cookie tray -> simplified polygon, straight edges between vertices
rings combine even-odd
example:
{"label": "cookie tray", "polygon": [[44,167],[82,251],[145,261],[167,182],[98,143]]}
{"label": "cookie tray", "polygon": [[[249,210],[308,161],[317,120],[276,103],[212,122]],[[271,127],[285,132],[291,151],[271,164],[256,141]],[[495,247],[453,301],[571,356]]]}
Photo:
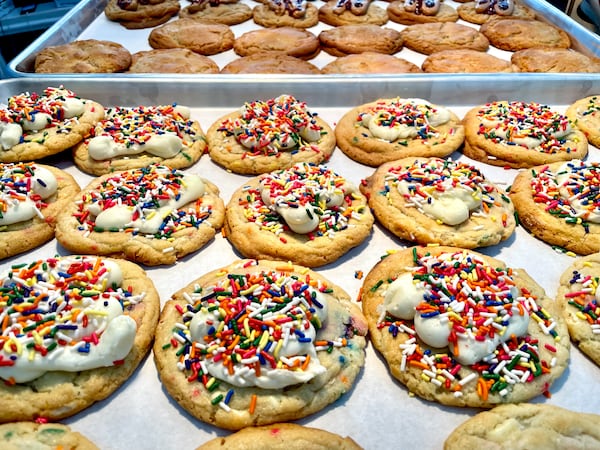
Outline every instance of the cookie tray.
{"label": "cookie tray", "polygon": [[[562,112],[573,101],[600,92],[600,78],[586,77],[570,80],[558,76],[534,76],[521,79],[506,79],[494,77],[416,77],[410,81],[391,78],[324,80],[307,85],[300,77],[284,81],[268,78],[252,81],[161,79],[133,78],[129,83],[120,78],[17,78],[0,81],[0,102],[20,92],[37,92],[60,83],[81,97],[94,99],[105,106],[127,106],[178,103],[192,107],[192,114],[205,131],[218,117],[238,108],[243,102],[268,98],[286,93],[307,102],[309,108],[333,126],[346,111],[359,104],[385,97],[419,97],[450,108],[461,118],[471,107],[497,99],[536,101],[548,104]],[[320,428],[351,437],[365,449],[396,448],[441,449],[447,436],[455,427],[479,411],[475,409],[450,408],[412,396],[404,386],[393,380],[382,358],[368,345],[365,365],[352,389],[323,411],[298,421],[302,425]],[[226,431],[204,424],[188,414],[173,401],[162,387],[150,354],[128,381],[110,397],[63,421],[105,449],[126,450],[133,448],[191,450],[210,438],[227,435]],[[523,228],[518,227],[513,236],[502,244],[477,250],[485,254],[499,258],[514,268],[524,268],[546,291],[551,298],[555,296],[560,276],[575,259],[530,236]],[[410,243],[396,239],[377,223],[369,239],[336,262],[315,270],[344,288],[356,301],[365,274],[390,250],[408,247]],[[172,266],[145,268],[160,293],[162,304],[177,290],[207,272],[230,263],[240,257],[224,237],[220,234],[203,249]],[[600,412],[600,397],[588,394],[598,389],[600,370],[576,348],[572,348],[570,366],[550,390],[551,397],[538,396],[531,402],[552,404],[583,412]],[[249,178],[227,172],[204,155],[200,161],[186,171],[204,176],[220,188],[223,200],[227,203],[233,192]],[[355,163],[337,148],[327,165],[357,185],[375,169]],[[54,239],[39,248],[0,263],[0,271],[14,264],[67,253]],[[72,174],[83,188],[92,178],[74,166],[67,151],[47,161]],[[517,172],[470,161],[481,169],[487,178],[505,187],[509,186]],[[600,148],[590,148],[589,159],[600,160]],[[469,160],[458,152],[452,158]]]}
{"label": "cookie tray", "polygon": [[[35,55],[45,47],[63,44],[80,39],[97,39],[118,42],[132,53],[151,49],[147,39],[152,28],[137,30],[128,30],[117,23],[107,19],[103,11],[108,0],[93,1],[83,0],[53,26],[44,33],[8,64],[8,75],[13,76],[47,76],[45,75],[36,75],[34,69]],[[587,55],[600,57],[600,37],[586,29],[570,17],[543,0],[520,0],[536,11],[540,19],[559,27],[570,35],[573,48]],[[414,63],[420,67],[426,56],[407,48],[403,48],[396,56]],[[242,24],[230,26],[236,38],[248,31],[261,28],[250,19]],[[233,49],[219,54],[210,56],[220,68],[237,57]],[[336,58],[323,51],[309,62],[320,68]],[[502,59],[510,60],[511,53],[491,47],[488,52]],[[317,25],[307,29],[317,36],[322,30],[332,28],[320,21]],[[406,26],[388,20],[385,27],[400,30]],[[372,0],[384,10],[390,2],[380,0]],[[256,0],[238,0],[253,7],[259,4]],[[311,3],[319,7],[325,3],[321,0],[312,0]],[[444,1],[455,8],[460,4],[452,0]],[[337,78],[344,77],[357,78],[355,75],[333,75]],[[188,0],[180,0],[182,8],[190,4]],[[164,76],[160,74],[149,74],[145,76],[154,78]],[[459,23],[475,27],[479,27],[459,19]],[[190,78],[206,77],[208,75],[186,75]],[[413,73],[400,76],[414,78]],[[527,76],[527,74],[512,74],[512,76]],[[61,77],[69,77],[72,75],[61,75]],[[104,75],[90,74],[95,77]],[[237,75],[226,75],[233,78]],[[316,79],[311,75],[310,80]]]}

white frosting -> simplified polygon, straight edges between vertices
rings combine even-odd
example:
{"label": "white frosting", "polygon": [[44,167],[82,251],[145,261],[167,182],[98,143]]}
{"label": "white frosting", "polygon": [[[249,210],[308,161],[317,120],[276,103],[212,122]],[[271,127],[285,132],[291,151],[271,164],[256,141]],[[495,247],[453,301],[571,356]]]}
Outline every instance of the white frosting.
{"label": "white frosting", "polygon": [[111,136],[102,135],[91,138],[88,144],[88,150],[90,157],[96,160],[106,160],[119,156],[139,154],[145,152],[164,158],[171,158],[180,152],[183,147],[183,141],[174,133],[167,132],[163,134],[153,134],[148,140],[143,143],[116,143]]}
{"label": "white frosting", "polygon": [[[484,117],[485,118],[481,118],[481,122],[486,129],[493,129],[495,135],[504,140],[510,141],[530,149],[540,146],[546,139],[533,137],[534,134],[527,132],[528,125],[526,123],[516,122],[508,126],[502,118],[492,119]],[[561,139],[573,132],[571,125],[569,123],[564,129],[556,130],[546,130],[549,134],[551,136],[557,139]],[[523,129],[522,133],[518,132]]]}
{"label": "white frosting", "polygon": [[[22,126],[25,131],[39,131],[47,127],[53,120],[52,116],[48,113],[37,112],[31,115],[31,119],[25,119]],[[61,99],[61,101],[65,119],[69,119],[83,114],[84,110],[84,102],[80,99],[69,97]]]}
{"label": "white frosting", "polygon": [[3,150],[7,150],[20,143],[23,134],[23,130],[19,124],[13,123],[8,123],[0,121],[0,146]]}

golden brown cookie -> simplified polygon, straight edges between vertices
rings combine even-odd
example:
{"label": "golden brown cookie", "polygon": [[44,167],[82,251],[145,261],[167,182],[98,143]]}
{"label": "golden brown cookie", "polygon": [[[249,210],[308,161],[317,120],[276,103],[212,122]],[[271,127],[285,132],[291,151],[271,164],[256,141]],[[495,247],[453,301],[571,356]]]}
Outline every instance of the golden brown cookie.
{"label": "golden brown cookie", "polygon": [[557,305],[523,269],[513,269],[501,261],[473,251],[454,247],[435,246],[402,249],[385,257],[371,269],[362,286],[362,308],[368,322],[371,341],[385,359],[392,376],[406,386],[411,393],[428,400],[451,406],[489,408],[500,404],[524,402],[546,393],[568,366],[570,347],[568,331]]}
{"label": "golden brown cookie", "polygon": [[489,53],[468,49],[450,49],[436,52],[429,54],[423,62],[421,67],[425,73],[480,73],[503,72],[512,72],[512,67],[510,62],[499,58]]}
{"label": "golden brown cookie", "polygon": [[478,12],[475,0],[462,4],[457,7],[457,11],[460,18],[464,21],[480,25],[490,20],[496,19],[514,18],[528,20],[535,20],[536,16],[535,10],[532,9],[520,3],[515,2],[511,13],[505,15],[497,14],[495,8],[488,8],[483,12]]}
{"label": "golden brown cookie", "polygon": [[597,192],[600,178],[600,166],[593,162],[586,163],[579,160],[572,160],[565,162],[558,162],[533,168],[520,172],[515,179],[510,190],[510,196],[518,213],[520,224],[535,237],[547,243],[584,255],[600,252],[600,225],[597,221],[599,207],[595,192]]}
{"label": "golden brown cookie", "polygon": [[331,127],[316,114],[310,111],[305,103],[289,95],[281,96],[263,101],[246,102],[240,110],[224,115],[211,125],[207,133],[209,148],[209,154],[213,161],[235,173],[250,175],[256,175],[287,168],[301,162],[318,164],[328,160],[335,148],[335,136]]}
{"label": "golden brown cookie", "polygon": [[[319,8],[318,16],[320,21],[334,27],[353,24],[364,24],[383,25],[387,23],[389,18],[386,10],[375,4],[369,1],[343,0],[330,0]],[[352,7],[347,6],[350,3],[357,3],[361,5],[367,4],[366,14],[356,14],[351,11]]]}
{"label": "golden brown cookie", "polygon": [[550,24],[536,20],[516,19],[496,19],[490,20],[481,25],[479,31],[488,38],[489,42],[495,47],[500,49],[514,52],[528,48],[539,47],[569,48],[571,44],[569,36],[566,32]]}
{"label": "golden brown cookie", "polygon": [[451,49],[468,49],[485,52],[489,46],[489,42],[487,38],[475,28],[462,24],[451,22],[432,22],[428,23],[417,24],[408,26],[400,31],[405,47],[420,53],[428,55],[435,52]]}
{"label": "golden brown cookie", "polygon": [[35,57],[35,73],[113,73],[126,71],[130,66],[132,57],[129,51],[119,43],[103,40],[89,39],[87,40],[78,40],[61,45],[47,47],[41,50]]}
{"label": "golden brown cookie", "polygon": [[583,132],[590,143],[600,149],[600,97],[594,95],[578,100],[568,107],[566,114],[569,119],[577,128]]}
{"label": "golden brown cookie", "polygon": [[194,52],[186,48],[174,48],[170,49],[156,49],[136,52],[132,56],[132,63],[127,73],[196,73],[215,74],[220,72],[219,66],[213,60],[206,56]]}
{"label": "golden brown cookie", "polygon": [[319,39],[323,50],[334,56],[341,56],[366,52],[374,52],[386,54],[393,54],[399,52],[402,48],[402,39],[398,30],[393,29],[371,24],[357,24],[353,25],[345,25],[324,30],[319,33]]}
{"label": "golden brown cookie", "polygon": [[226,74],[261,74],[302,74],[311,75],[320,74],[321,70],[315,65],[309,62],[299,58],[287,55],[285,53],[261,52],[235,59],[227,64],[221,69],[221,73]]}
{"label": "golden brown cookie", "polygon": [[233,32],[228,25],[217,23],[212,23],[189,18],[185,18],[172,21],[153,29],[150,33],[148,39],[150,46],[156,49],[163,48],[187,48],[202,55],[212,55],[224,52],[233,48],[233,43],[235,39]]}
{"label": "golden brown cookie", "polygon": [[462,118],[465,129],[465,143],[463,151],[467,157],[493,165],[517,168],[524,168],[559,161],[566,161],[578,158],[584,158],[588,151],[588,144],[584,134],[572,125],[566,116],[554,110],[550,106],[533,102],[511,101],[497,101],[473,108]]}
{"label": "golden brown cookie", "polygon": [[509,238],[515,229],[514,207],[509,198],[495,185],[486,179],[480,170],[470,164],[437,158],[406,158],[381,165],[373,174],[365,179],[359,188],[367,196],[369,204],[378,221],[395,235],[403,239],[420,244],[441,244],[467,248],[474,248],[494,245]]}
{"label": "golden brown cookie", "polygon": [[83,435],[73,430],[68,426],[57,423],[15,422],[0,425],[0,446],[5,450],[36,449],[90,450],[100,450],[97,446]]}
{"label": "golden brown cookie", "polygon": [[241,3],[219,3],[215,5],[208,4],[204,3],[194,3],[183,8],[179,13],[179,18],[191,18],[203,20],[215,23],[219,23],[231,26],[241,24],[252,18],[252,10],[247,4]]}
{"label": "golden brown cookie", "polygon": [[569,73],[575,72],[584,73],[600,73],[600,59],[590,57],[572,49],[552,48],[539,47],[541,48],[530,48],[514,52],[511,56],[511,61],[517,72]]}
{"label": "golden brown cookie", "polygon": [[148,1],[130,0],[109,0],[104,11],[107,18],[112,21],[116,21],[128,29],[136,29],[151,28],[163,24],[178,13],[180,9],[180,4],[178,0],[152,0]]}
{"label": "golden brown cookie", "polygon": [[249,31],[236,38],[233,47],[235,53],[241,56],[248,56],[256,53],[273,52],[281,52],[287,55],[306,60],[309,60],[318,55],[321,50],[319,40],[314,34],[309,31],[303,29],[292,27],[278,27],[276,28],[265,28]]}
{"label": "golden brown cookie", "polygon": [[[273,10],[269,2],[255,6],[253,10],[253,19],[255,23],[261,26],[270,28],[283,27],[308,28],[312,27],[318,24],[319,20],[319,13],[317,8],[313,5],[305,2],[306,8],[303,12],[298,12],[294,9],[290,10],[284,8],[278,11]],[[295,2],[283,2],[286,5],[290,4],[295,6]]]}
{"label": "golden brown cookie", "polygon": [[353,160],[363,164],[376,167],[386,162],[408,157],[443,157],[450,154],[462,145],[464,138],[464,130],[459,118],[447,108],[432,104],[424,99],[382,99],[356,107],[344,114],[335,128],[337,144],[342,151]]}
{"label": "golden brown cookie", "polygon": [[[183,408],[195,417],[212,425],[232,430],[299,419],[315,413],[337,400],[351,389],[364,364],[366,322],[360,310],[342,289],[312,270],[287,263],[268,261],[240,260],[218,270],[205,274],[172,296],[163,309],[157,330],[154,349],[155,362],[164,388]],[[222,334],[218,329],[224,325],[233,333]],[[206,346],[217,349],[218,353],[202,350]]]}
{"label": "golden brown cookie", "polygon": [[415,64],[405,59],[386,54],[373,52],[361,52],[363,53],[352,54],[341,56],[323,66],[321,70],[323,74],[362,74],[409,73],[417,73],[421,72],[420,68]]}
{"label": "golden brown cookie", "polygon": [[411,11],[406,9],[405,5],[406,1],[404,0],[395,0],[388,5],[387,10],[390,19],[391,21],[405,25],[410,25],[422,23],[439,22],[456,22],[459,17],[457,11],[451,6],[442,2],[435,14],[426,14],[423,12]]}
{"label": "golden brown cookie", "polygon": [[[50,421],[55,421],[72,415],[109,396],[127,381],[150,349],[159,315],[160,301],[152,281],[139,266],[121,259],[107,259],[88,256],[58,256],[40,260],[17,262],[3,273],[4,295],[23,300],[23,305],[30,303],[37,313],[30,314],[31,309],[16,308],[4,302],[0,305],[0,313],[5,316],[7,311],[13,319],[3,325],[6,338],[0,354],[0,400],[3,406],[0,410],[0,422],[32,421],[41,417]],[[38,342],[28,351],[15,351],[34,341]]]}
{"label": "golden brown cookie", "polygon": [[152,165],[148,167],[104,175],[90,182],[57,218],[56,237],[63,246],[73,252],[102,255],[124,258],[146,265],[174,264],[179,258],[198,250],[209,242],[221,227],[224,219],[224,205],[217,187],[209,181],[197,175],[183,172],[160,165]]}
{"label": "golden brown cookie", "polygon": [[85,139],[73,149],[74,162],[82,171],[94,175],[101,175],[113,172],[141,168],[154,164],[162,164],[174,169],[181,169],[189,167],[198,161],[207,148],[206,139],[198,121],[190,118],[190,109],[183,105],[173,104],[162,106],[113,107],[106,109],[105,118],[97,124],[89,137]]}

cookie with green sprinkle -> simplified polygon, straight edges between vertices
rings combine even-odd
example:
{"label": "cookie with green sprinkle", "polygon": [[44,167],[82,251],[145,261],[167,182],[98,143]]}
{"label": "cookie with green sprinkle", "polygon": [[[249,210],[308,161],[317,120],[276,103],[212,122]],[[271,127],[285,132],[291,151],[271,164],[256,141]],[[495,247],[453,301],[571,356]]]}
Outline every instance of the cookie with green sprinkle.
{"label": "cookie with green sprinkle", "polygon": [[45,450],[43,449],[80,450],[99,450],[97,446],[83,435],[78,432],[74,431],[66,425],[55,423],[15,422],[0,425],[0,446],[5,450],[34,449]]}

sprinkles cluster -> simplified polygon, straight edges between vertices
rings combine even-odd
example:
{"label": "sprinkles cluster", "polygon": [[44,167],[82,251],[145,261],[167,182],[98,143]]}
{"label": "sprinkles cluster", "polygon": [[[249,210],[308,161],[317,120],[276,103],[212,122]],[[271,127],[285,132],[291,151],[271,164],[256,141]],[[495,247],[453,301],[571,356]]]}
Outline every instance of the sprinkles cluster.
{"label": "sprinkles cluster", "polygon": [[565,294],[568,304],[576,308],[577,310],[576,316],[581,320],[589,323],[593,334],[600,334],[600,308],[597,297],[599,278],[584,274],[578,271],[574,270],[571,278],[569,282],[573,289]]}
{"label": "sprinkles cluster", "polygon": [[[19,163],[4,163],[0,165],[1,176],[0,181],[0,218],[3,218],[9,207],[18,205],[18,203],[28,199],[32,201],[37,215],[41,219],[45,218],[41,212],[47,205],[43,200],[40,194],[34,192],[33,187],[37,182],[44,187],[44,181],[35,176],[35,164]],[[0,231],[8,227],[2,226]]]}

